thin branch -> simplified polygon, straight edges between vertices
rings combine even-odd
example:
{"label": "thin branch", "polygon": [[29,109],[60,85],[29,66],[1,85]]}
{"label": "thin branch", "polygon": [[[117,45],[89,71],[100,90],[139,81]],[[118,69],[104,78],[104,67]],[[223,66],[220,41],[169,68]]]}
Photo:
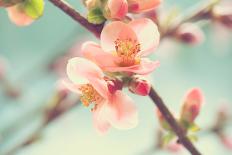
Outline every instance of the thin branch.
{"label": "thin branch", "polygon": [[154,89],[155,88],[152,88],[149,94],[149,96],[152,100],[163,115],[166,120],[172,128],[172,129],[176,134],[178,136],[179,140],[192,155],[201,155],[201,154],[195,147],[191,142],[186,136],[184,131],[177,122],[171,113],[157,93]]}
{"label": "thin branch", "polygon": [[73,8],[66,2],[62,0],[48,0],[52,3],[57,7],[60,9],[69,16],[84,27],[92,33],[97,37],[99,37],[104,25],[105,24],[96,25],[88,22],[88,20],[82,16],[81,16],[79,12],[78,12]]}

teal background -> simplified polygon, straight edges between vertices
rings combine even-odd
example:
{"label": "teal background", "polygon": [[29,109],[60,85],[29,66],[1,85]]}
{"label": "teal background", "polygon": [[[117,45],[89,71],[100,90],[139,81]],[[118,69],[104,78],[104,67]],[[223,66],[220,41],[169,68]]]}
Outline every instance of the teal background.
{"label": "teal background", "polygon": [[[55,83],[58,78],[55,74],[48,70],[48,65],[59,55],[66,52],[69,47],[76,42],[80,42],[87,39],[97,41],[91,34],[47,1],[44,16],[29,27],[17,27],[10,22],[4,9],[0,9],[0,56],[4,57],[8,60],[7,73],[7,77],[14,85],[22,90],[22,96],[16,100],[4,96],[1,85],[0,89],[0,155],[5,155],[11,148],[19,143],[24,139],[38,127],[42,121],[42,117],[41,110],[54,90]],[[165,40],[161,43],[159,48],[152,56],[153,59],[160,60],[161,65],[153,74],[151,79],[155,87],[162,97],[167,105],[174,113],[178,113],[181,106],[181,101],[186,91],[193,87],[201,87],[205,96],[205,104],[197,121],[200,127],[205,128],[212,124],[216,116],[216,112],[222,102],[229,102],[229,108],[232,112],[232,44],[232,32],[214,24],[210,26],[204,26],[204,30],[206,38],[204,43],[194,47],[181,44],[171,40]],[[154,110],[154,106],[148,97],[141,97],[130,94],[136,102],[139,112],[139,117],[140,121],[137,128],[127,131],[120,131],[112,128],[107,135],[101,136],[97,134],[93,128],[91,116],[89,109],[79,106],[74,109],[50,125],[44,130],[42,138],[31,146],[17,152],[16,155],[76,155],[80,154],[89,155],[109,155],[171,154],[167,151],[151,152],[145,152],[154,145],[156,128],[159,128]],[[210,155],[217,155],[219,154],[228,155],[232,153],[224,147],[215,135],[209,134],[200,137],[196,145],[203,154]],[[183,12],[193,5],[204,0],[166,0],[162,6],[168,11],[174,6],[178,6]],[[78,9],[85,13],[79,1],[73,0],[68,1]],[[180,154],[188,154],[184,149]],[[232,128],[228,127],[228,133],[231,133]]]}

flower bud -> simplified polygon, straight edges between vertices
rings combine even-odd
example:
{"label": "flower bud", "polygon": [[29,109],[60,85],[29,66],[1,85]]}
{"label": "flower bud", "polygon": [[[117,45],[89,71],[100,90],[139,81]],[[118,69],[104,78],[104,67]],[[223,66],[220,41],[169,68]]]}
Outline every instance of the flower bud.
{"label": "flower bud", "polygon": [[202,93],[200,89],[195,88],[189,91],[184,99],[184,103],[182,107],[181,116],[181,120],[185,121],[189,123],[195,122],[194,121],[195,119],[198,115],[200,111],[201,106],[203,103],[203,97]]}
{"label": "flower bud", "polygon": [[110,93],[113,94],[118,90],[122,90],[123,86],[123,82],[117,79],[109,79],[105,78],[105,79],[107,82],[107,86]]}
{"label": "flower bud", "polygon": [[176,33],[176,38],[182,42],[193,45],[196,45],[202,43],[204,39],[204,34],[202,30],[195,24],[188,23],[184,23],[186,24],[181,25],[178,29]]}
{"label": "flower bud", "polygon": [[122,20],[126,15],[128,11],[128,7],[127,0],[108,0],[108,2],[106,4],[103,12],[105,17],[108,19],[115,19]]}
{"label": "flower bud", "polygon": [[232,29],[232,6],[224,7],[217,6],[219,7],[215,7],[213,11],[214,18],[226,27]]}
{"label": "flower bud", "polygon": [[151,10],[155,8],[160,4],[162,0],[128,0],[129,10],[129,12],[136,13],[140,13],[142,12]]}
{"label": "flower bud", "polygon": [[98,0],[83,0],[83,4],[85,5],[88,10],[93,9],[100,6],[101,4],[102,3]]}
{"label": "flower bud", "polygon": [[143,79],[139,78],[141,77],[137,77],[133,78],[130,82],[128,87],[131,92],[138,95],[145,96],[149,94],[151,87],[151,85],[147,80]]}

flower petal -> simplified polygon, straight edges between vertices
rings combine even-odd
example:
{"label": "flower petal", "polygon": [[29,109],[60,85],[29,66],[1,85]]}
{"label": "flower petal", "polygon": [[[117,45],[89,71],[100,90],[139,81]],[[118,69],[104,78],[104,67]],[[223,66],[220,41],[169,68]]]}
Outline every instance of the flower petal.
{"label": "flower petal", "polygon": [[104,76],[103,72],[102,71],[97,65],[90,61],[84,58],[76,57],[69,60],[67,66],[67,74],[70,80],[75,84],[84,84],[89,83],[89,79],[94,78],[102,79]]}
{"label": "flower petal", "polygon": [[104,69],[102,70],[113,72],[127,72],[136,73],[141,75],[145,75],[150,73],[159,66],[160,63],[157,61],[151,61],[147,59],[143,58],[142,60],[141,58],[141,61],[139,65],[135,65],[127,67],[104,67]]}
{"label": "flower petal", "polygon": [[102,49],[106,52],[111,52],[115,51],[115,41],[118,39],[129,39],[136,40],[137,42],[137,38],[135,33],[131,27],[129,25],[119,21],[115,21],[111,23],[106,25],[102,31],[101,36],[101,45]]}
{"label": "flower petal", "polygon": [[108,5],[110,12],[111,16],[110,14],[111,18],[116,19],[123,19],[127,13],[128,11],[128,5],[127,0],[108,0]]}
{"label": "flower petal", "polygon": [[116,128],[119,129],[129,129],[133,128],[137,125],[138,121],[138,116],[136,107],[134,104],[132,99],[126,95],[121,92],[122,91],[117,91],[112,97],[108,104],[107,105],[106,114],[107,112],[107,118],[111,125]]}
{"label": "flower petal", "polygon": [[80,85],[76,84],[74,84],[70,82],[67,80],[62,80],[62,82],[63,86],[64,86],[70,90],[71,91],[78,94],[82,94],[81,93],[80,89],[79,91]]}
{"label": "flower petal", "polygon": [[107,114],[106,109],[107,111],[106,106],[107,104],[105,99],[102,103],[100,103],[98,107],[94,110],[93,111],[93,120],[94,126],[100,134],[102,134],[106,133],[111,126],[107,119],[108,118],[106,114]]}
{"label": "flower petal", "polygon": [[132,12],[137,13],[147,11],[153,9],[158,6],[161,2],[163,0],[128,0],[129,6],[129,11]]}
{"label": "flower petal", "polygon": [[158,46],[160,38],[160,35],[156,24],[151,20],[146,18],[141,18],[143,19],[137,19],[130,22],[129,24],[136,34],[141,47],[141,53],[140,51],[139,55],[145,56],[151,53],[151,52],[155,52],[153,50]]}
{"label": "flower petal", "polygon": [[11,7],[9,7],[7,8],[8,14],[9,17],[12,22],[18,26],[26,26],[31,24],[34,20],[34,19],[29,16],[21,9],[20,9],[19,5],[15,5]]}
{"label": "flower petal", "polygon": [[111,53],[107,52],[104,52],[99,45],[93,42],[89,41],[87,42],[86,42],[82,45],[82,49],[81,51],[83,56],[88,59],[92,61],[98,65],[98,66],[102,68],[107,67],[117,66],[117,64],[115,62],[119,61],[119,58],[115,56]]}

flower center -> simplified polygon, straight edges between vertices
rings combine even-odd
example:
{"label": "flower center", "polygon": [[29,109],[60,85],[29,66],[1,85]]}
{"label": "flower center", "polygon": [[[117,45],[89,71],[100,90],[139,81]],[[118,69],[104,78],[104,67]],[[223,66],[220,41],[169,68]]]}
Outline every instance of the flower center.
{"label": "flower center", "polygon": [[84,106],[88,107],[91,103],[95,103],[95,107],[96,106],[96,102],[97,102],[103,99],[103,98],[94,88],[91,84],[86,84],[82,85],[79,89],[82,93],[81,97],[80,98],[80,99]]}
{"label": "flower center", "polygon": [[127,39],[117,39],[115,42],[115,46],[117,57],[118,55],[121,59],[120,63],[118,64],[121,66],[130,66],[136,64],[138,64],[140,60],[137,56],[137,55],[140,51],[140,44],[138,44],[137,40]]}

